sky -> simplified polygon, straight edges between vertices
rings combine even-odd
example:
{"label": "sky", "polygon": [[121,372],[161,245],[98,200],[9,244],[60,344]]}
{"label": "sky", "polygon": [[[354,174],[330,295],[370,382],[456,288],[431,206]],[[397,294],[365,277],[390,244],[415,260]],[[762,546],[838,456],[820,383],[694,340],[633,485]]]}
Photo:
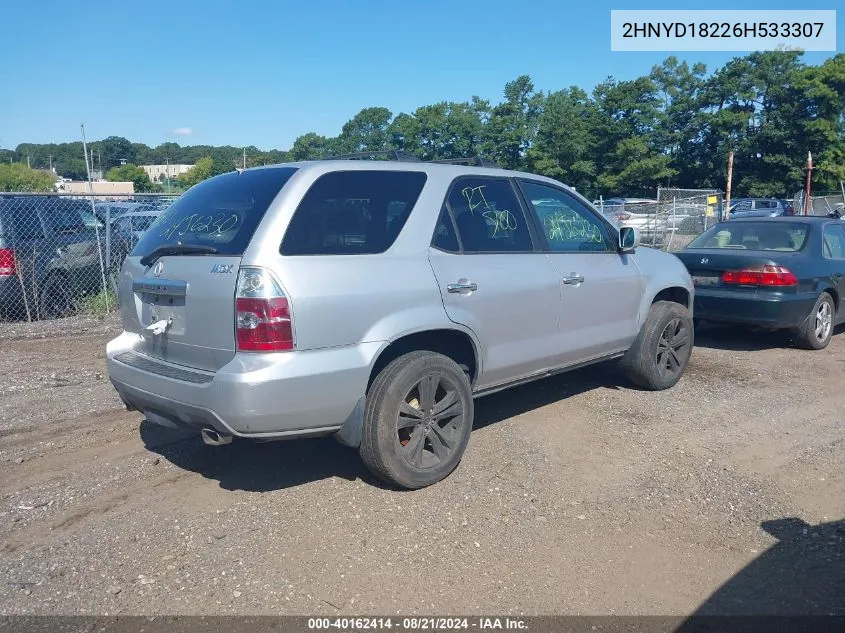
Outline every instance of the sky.
{"label": "sky", "polygon": [[[622,80],[642,76],[671,53],[653,52],[610,52],[610,9],[797,9],[805,4],[781,0],[714,0],[686,6],[676,2],[635,2],[524,0],[391,0],[147,0],[143,2],[0,1],[3,27],[0,51],[0,147],[13,147],[22,142],[48,143],[80,140],[79,124],[84,122],[89,140],[114,135],[153,146],[166,142],[289,149],[296,137],[310,131],[332,137],[361,108],[383,105],[395,114],[440,101],[465,101],[476,95],[494,102],[501,100],[505,82],[528,73],[538,90],[552,91],[575,85],[589,90],[610,75]],[[690,62],[703,61],[710,70],[743,53],[690,53],[675,55]],[[837,12],[838,53],[845,38],[845,8]],[[835,53],[806,53],[805,63],[819,64]],[[824,0],[802,8],[836,9],[839,2]]]}

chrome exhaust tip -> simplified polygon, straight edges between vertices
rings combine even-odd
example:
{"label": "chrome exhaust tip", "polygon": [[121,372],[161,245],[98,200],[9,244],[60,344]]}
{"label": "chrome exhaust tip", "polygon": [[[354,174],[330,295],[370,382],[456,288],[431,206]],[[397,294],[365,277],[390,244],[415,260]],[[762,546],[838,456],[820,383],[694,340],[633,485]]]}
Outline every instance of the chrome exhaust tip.
{"label": "chrome exhaust tip", "polygon": [[220,446],[230,444],[233,438],[232,435],[222,434],[213,429],[207,428],[202,428],[201,433],[202,439],[205,444],[213,446]]}

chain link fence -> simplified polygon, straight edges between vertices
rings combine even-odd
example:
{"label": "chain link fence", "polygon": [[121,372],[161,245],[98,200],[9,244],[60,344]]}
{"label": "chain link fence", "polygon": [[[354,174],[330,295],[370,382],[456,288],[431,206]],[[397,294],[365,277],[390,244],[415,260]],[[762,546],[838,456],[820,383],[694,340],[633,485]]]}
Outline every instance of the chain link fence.
{"label": "chain link fence", "polygon": [[658,188],[654,198],[600,198],[593,203],[608,219],[618,226],[633,226],[639,230],[642,245],[669,251],[682,250],[689,242],[723,217],[724,197],[720,190],[712,189],[692,189]]}
{"label": "chain link fence", "polygon": [[32,321],[65,317],[81,313],[102,315],[116,308],[116,283],[122,261],[133,248],[142,234],[173,201],[175,196],[137,194],[127,197],[20,193],[1,193],[0,198],[0,320],[9,321],[21,320]]}
{"label": "chain link fence", "polygon": [[[841,192],[835,193],[823,193],[810,196],[810,203],[807,210],[808,215],[821,216],[825,216],[837,212],[845,216],[845,193]],[[805,200],[805,190],[799,190],[793,197],[793,205],[796,215],[803,215]]]}

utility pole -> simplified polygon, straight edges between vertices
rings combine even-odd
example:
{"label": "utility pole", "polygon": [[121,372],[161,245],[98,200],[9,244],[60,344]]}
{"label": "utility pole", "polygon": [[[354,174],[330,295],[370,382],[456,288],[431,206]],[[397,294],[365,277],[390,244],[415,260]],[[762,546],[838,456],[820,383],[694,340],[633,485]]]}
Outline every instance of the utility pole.
{"label": "utility pole", "polygon": [[811,175],[813,168],[811,152],[808,151],[808,155],[806,168],[807,172],[804,204],[803,215],[808,215],[808,212],[811,207]]}
{"label": "utility pole", "polygon": [[28,151],[27,154],[27,167],[30,168],[31,168],[30,163],[30,156]]}
{"label": "utility pole", "polygon": [[166,170],[165,174],[166,178],[166,193],[169,193],[169,157],[167,157],[166,160]]}
{"label": "utility pole", "polygon": [[725,220],[729,219],[729,211],[731,195],[732,179],[734,152],[730,151],[728,158],[727,175],[725,210],[724,208],[723,219]]}
{"label": "utility pole", "polygon": [[51,152],[50,154],[48,154],[49,165],[49,169],[52,173],[53,168],[52,167],[52,157]]}
{"label": "utility pole", "polygon": [[245,146],[243,149],[243,169],[246,169],[246,159]]}

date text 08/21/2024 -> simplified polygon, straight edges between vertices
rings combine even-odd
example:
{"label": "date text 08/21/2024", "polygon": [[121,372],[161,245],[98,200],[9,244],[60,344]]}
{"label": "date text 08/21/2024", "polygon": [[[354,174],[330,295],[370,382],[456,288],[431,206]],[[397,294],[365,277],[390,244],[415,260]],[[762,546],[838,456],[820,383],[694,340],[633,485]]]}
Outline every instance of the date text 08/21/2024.
{"label": "date text 08/21/2024", "polygon": [[473,618],[457,617],[408,617],[397,619],[386,617],[364,617],[354,618],[345,617],[341,618],[308,618],[308,630],[362,630],[391,629],[395,628],[401,630],[466,630],[470,629],[489,630],[524,630],[528,628],[524,620],[505,617],[477,617]]}

